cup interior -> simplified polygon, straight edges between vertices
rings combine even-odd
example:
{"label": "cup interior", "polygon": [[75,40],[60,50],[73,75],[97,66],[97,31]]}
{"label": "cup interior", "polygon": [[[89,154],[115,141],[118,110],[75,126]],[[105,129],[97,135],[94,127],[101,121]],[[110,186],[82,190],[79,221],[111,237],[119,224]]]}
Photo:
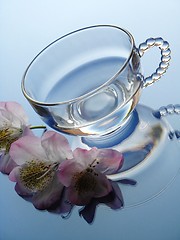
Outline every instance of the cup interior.
{"label": "cup interior", "polygon": [[[81,29],[70,33],[58,39],[49,45],[38,54],[29,65],[23,77],[22,86],[23,93],[33,106],[36,111],[43,117],[48,114],[52,116],[56,126],[63,131],[74,128],[78,129],[84,127],[98,124],[105,126],[100,121],[111,121],[107,125],[111,130],[114,123],[112,123],[114,117],[109,120],[106,118],[115,112],[115,124],[122,119],[126,118],[137,102],[139,94],[137,93],[140,86],[140,82],[136,76],[139,70],[139,59],[134,47],[134,40],[131,34],[125,30],[115,26],[105,25],[98,25]],[[91,126],[88,130],[83,130],[83,134],[92,134]],[[117,114],[120,108],[126,106],[120,114]],[[105,131],[103,126],[101,132]]]}

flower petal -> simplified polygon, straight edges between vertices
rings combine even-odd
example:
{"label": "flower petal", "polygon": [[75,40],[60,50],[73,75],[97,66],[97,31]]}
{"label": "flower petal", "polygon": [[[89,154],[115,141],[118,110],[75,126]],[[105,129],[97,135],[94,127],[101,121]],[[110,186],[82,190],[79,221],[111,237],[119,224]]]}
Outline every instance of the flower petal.
{"label": "flower petal", "polygon": [[2,154],[0,157],[0,172],[4,173],[5,174],[9,174],[13,169],[13,168],[17,166],[17,165],[12,159],[9,154],[9,153],[5,154]]}
{"label": "flower petal", "polygon": [[81,216],[85,219],[87,223],[91,224],[93,221],[95,216],[96,208],[99,203],[95,200],[97,199],[93,199],[89,204],[85,205],[85,207],[83,207],[83,208],[79,210],[79,216]]}
{"label": "flower petal", "polygon": [[25,127],[23,131],[22,137],[23,136],[34,136],[34,134],[32,130],[28,127]]}
{"label": "flower petal", "polygon": [[123,207],[124,206],[124,202],[122,193],[119,186],[116,182],[111,181],[112,187],[112,192],[109,194],[113,196],[108,196],[113,198],[112,199],[111,201],[106,202],[106,205],[110,207],[112,209],[119,209]]}
{"label": "flower petal", "polygon": [[111,149],[98,149],[97,152],[96,158],[99,163],[96,168],[97,169],[103,173],[106,174],[111,174],[115,173],[122,167],[124,158],[123,157],[122,153],[118,151]]}
{"label": "flower petal", "polygon": [[67,188],[64,187],[62,192],[60,201],[56,201],[58,202],[54,204],[49,208],[48,209],[49,212],[60,214],[65,214],[66,212],[66,215],[62,215],[63,218],[67,218],[70,214],[73,208],[73,206],[69,201],[68,203],[67,196]]}
{"label": "flower petal", "polygon": [[10,150],[10,155],[15,162],[19,165],[21,165],[25,163],[27,161],[31,160],[35,158],[36,159],[46,160],[46,155],[41,145],[41,139],[35,136],[25,136],[12,143]]}
{"label": "flower petal", "polygon": [[26,200],[29,200],[31,203],[31,199],[33,195],[33,194],[22,186],[21,184],[17,183],[16,182],[15,189],[15,190],[19,196],[20,196]]}
{"label": "flower petal", "polygon": [[118,180],[119,183],[129,185],[136,185],[137,183],[137,181],[132,179],[122,179]]}
{"label": "flower petal", "polygon": [[26,123],[27,125],[28,119],[28,118],[24,110],[20,104],[16,102],[6,102],[5,105],[5,109],[10,112],[19,119],[20,122],[25,125]]}
{"label": "flower petal", "polygon": [[71,185],[72,179],[75,173],[80,172],[83,170],[82,166],[77,162],[73,160],[67,160],[63,162],[59,165],[58,172],[58,177],[60,181],[63,185],[67,187]]}
{"label": "flower petal", "polygon": [[18,166],[16,167],[11,171],[9,175],[9,179],[13,182],[17,182],[19,178],[19,171],[21,167]]}
{"label": "flower petal", "polygon": [[67,158],[72,158],[72,152],[69,144],[66,138],[62,135],[53,131],[48,131],[44,133],[42,137],[42,145],[45,150],[48,157],[48,159],[53,159],[54,162],[59,162],[66,159]]}
{"label": "flower petal", "polygon": [[[99,173],[96,175],[95,176],[93,172],[90,178],[88,175],[92,173],[84,172],[84,173],[84,180],[86,179],[86,175],[89,181],[93,181],[88,183],[87,187],[82,186],[82,190],[79,191],[78,192],[76,183],[77,185],[76,179],[72,179],[70,186],[68,188],[68,200],[73,204],[78,205],[80,206],[89,204],[92,198],[101,197],[107,195],[112,189],[111,185],[109,181],[105,175],[101,173]],[[79,186],[81,190],[81,185],[79,185]],[[84,185],[83,183],[79,183],[79,184],[83,184]]]}
{"label": "flower petal", "polygon": [[94,195],[94,191],[92,191],[84,192],[84,193],[80,195],[78,192],[78,191],[75,190],[74,186],[70,185],[72,186],[68,187],[67,192],[68,190],[68,198],[69,202],[70,202],[75,205],[80,206],[86,205],[90,202]]}
{"label": "flower petal", "polygon": [[53,205],[60,201],[62,196],[61,197],[63,190],[64,187],[58,180],[56,175],[53,180],[48,186],[48,187],[41,191],[36,193],[33,197],[32,200],[32,202],[37,209],[42,210],[48,209],[52,207],[53,207]]}
{"label": "flower petal", "polygon": [[[115,173],[122,167],[124,158],[123,157],[122,153],[116,150],[110,149],[98,149],[94,147],[93,148],[89,150],[78,148],[73,151],[74,160],[80,163],[86,168],[94,162],[94,167],[96,164],[96,169],[99,169],[97,170],[106,174],[111,174]],[[99,162],[98,163],[98,164],[95,163]]]}
{"label": "flower petal", "polygon": [[105,175],[106,174],[103,174],[99,172],[97,176],[96,177],[97,184],[96,187],[95,192],[93,197],[101,197],[105,196],[112,190],[112,186],[111,186],[110,182]]}
{"label": "flower petal", "polygon": [[32,192],[27,189],[23,184],[20,179],[20,171],[18,171],[22,168],[18,166],[19,167],[15,167],[11,172],[9,175],[9,179],[14,182],[16,182],[15,189],[19,196],[20,195],[21,197],[26,196],[32,196]]}
{"label": "flower petal", "polygon": [[90,150],[80,148],[76,148],[73,152],[73,156],[74,160],[80,164],[81,164],[84,169],[88,167],[93,161],[96,157],[97,153],[97,147],[96,149],[95,147]]}

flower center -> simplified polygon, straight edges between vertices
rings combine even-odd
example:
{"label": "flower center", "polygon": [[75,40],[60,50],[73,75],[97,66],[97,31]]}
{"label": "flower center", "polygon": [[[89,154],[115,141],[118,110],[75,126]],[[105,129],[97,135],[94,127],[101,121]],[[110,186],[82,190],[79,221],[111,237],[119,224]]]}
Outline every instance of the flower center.
{"label": "flower center", "polygon": [[35,192],[44,190],[47,186],[52,180],[54,176],[58,166],[58,163],[54,162],[55,163],[49,163],[42,161],[32,160],[28,162],[27,163],[27,164],[20,169],[20,179],[23,183],[26,188],[33,192]]}
{"label": "flower center", "polygon": [[87,168],[87,169],[81,172],[75,174],[73,178],[74,178],[75,184],[75,190],[79,193],[77,194],[81,194],[95,191],[95,188],[97,184],[97,179],[95,178],[99,175],[98,174],[94,172],[94,170],[90,167]]}
{"label": "flower center", "polygon": [[9,127],[1,129],[0,130],[0,151],[5,150],[6,153],[8,153],[10,148],[11,144],[19,138],[22,133],[22,129],[14,128],[7,128]]}

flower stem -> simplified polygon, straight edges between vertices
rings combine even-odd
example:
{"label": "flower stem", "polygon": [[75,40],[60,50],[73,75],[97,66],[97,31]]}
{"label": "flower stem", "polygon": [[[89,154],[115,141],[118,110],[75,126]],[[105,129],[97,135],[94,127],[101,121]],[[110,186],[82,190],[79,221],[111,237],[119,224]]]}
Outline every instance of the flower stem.
{"label": "flower stem", "polygon": [[46,126],[40,125],[38,126],[30,126],[30,129],[45,129],[46,130],[47,129]]}

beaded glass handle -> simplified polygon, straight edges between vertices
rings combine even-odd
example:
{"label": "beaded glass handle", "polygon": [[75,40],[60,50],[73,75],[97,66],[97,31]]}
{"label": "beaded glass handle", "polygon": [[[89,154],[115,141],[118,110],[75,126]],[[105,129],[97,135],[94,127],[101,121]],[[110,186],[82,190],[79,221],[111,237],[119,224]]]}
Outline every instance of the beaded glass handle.
{"label": "beaded glass handle", "polygon": [[159,47],[159,48],[161,51],[161,61],[158,68],[156,70],[151,76],[144,78],[143,82],[143,87],[146,87],[152,84],[160,79],[161,77],[166,71],[169,66],[169,61],[170,63],[171,55],[170,57],[171,52],[169,48],[169,43],[161,38],[150,38],[145,41],[145,42],[140,44],[138,50],[140,57],[142,57],[145,52],[151,48],[155,46]]}
{"label": "beaded glass handle", "polygon": [[[157,112],[156,110],[154,114],[154,115],[159,118],[174,114],[180,115],[180,104],[174,104],[176,105],[171,104],[169,105],[160,107]],[[180,139],[180,131],[178,130],[174,130],[172,133],[171,131],[169,135],[170,139],[173,139],[175,137],[178,139]]]}

